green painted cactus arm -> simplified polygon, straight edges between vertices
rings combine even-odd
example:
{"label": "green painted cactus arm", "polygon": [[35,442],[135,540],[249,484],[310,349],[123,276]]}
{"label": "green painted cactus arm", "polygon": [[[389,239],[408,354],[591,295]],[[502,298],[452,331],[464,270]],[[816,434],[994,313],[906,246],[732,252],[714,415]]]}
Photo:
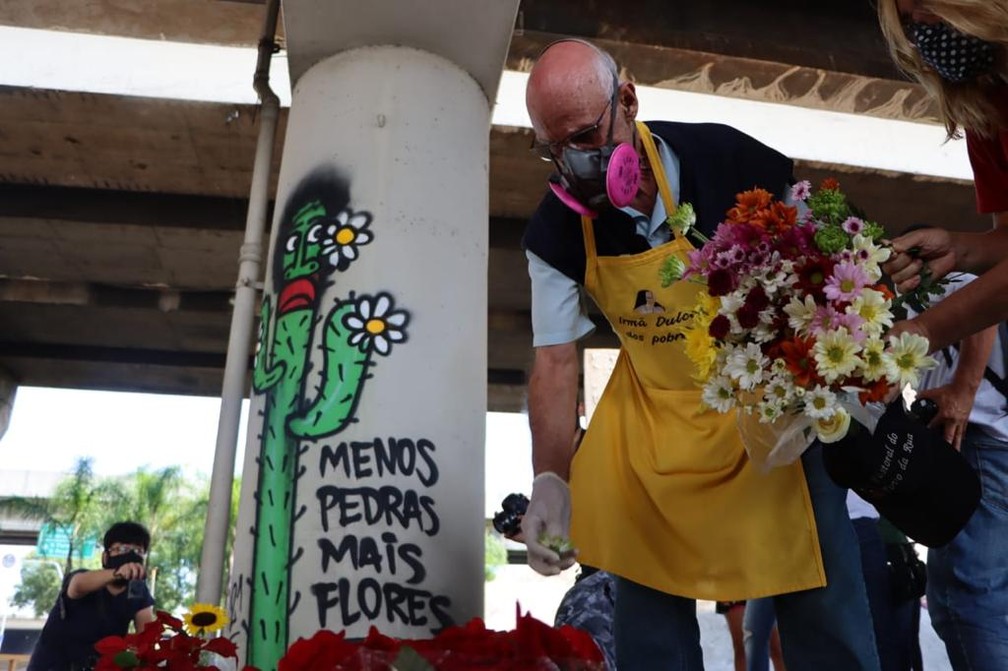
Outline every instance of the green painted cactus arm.
{"label": "green painted cactus arm", "polygon": [[354,303],[349,301],[337,305],[326,317],[324,339],[324,356],[319,393],[313,404],[299,416],[293,417],[288,421],[288,431],[299,438],[311,438],[329,435],[341,431],[352,418],[366,374],[370,357],[357,346],[349,343],[350,333],[343,325],[343,318],[354,310]]}
{"label": "green painted cactus arm", "polygon": [[276,385],[283,377],[286,367],[283,361],[277,362],[275,366],[270,367],[273,357],[273,349],[270,337],[270,327],[271,307],[268,295],[263,301],[261,309],[260,324],[255,364],[253,374],[253,386],[256,391],[262,392]]}

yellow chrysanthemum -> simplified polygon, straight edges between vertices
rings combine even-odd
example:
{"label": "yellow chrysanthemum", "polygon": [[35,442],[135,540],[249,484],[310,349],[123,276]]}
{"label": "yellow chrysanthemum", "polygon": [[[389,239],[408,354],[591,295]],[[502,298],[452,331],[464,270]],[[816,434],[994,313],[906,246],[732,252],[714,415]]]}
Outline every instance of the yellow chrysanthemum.
{"label": "yellow chrysanthemum", "polygon": [[708,335],[706,326],[702,329],[695,326],[684,331],[684,349],[688,357],[695,366],[694,379],[701,383],[706,382],[710,377],[713,371],[717,355],[717,350],[713,339]]}
{"label": "yellow chrysanthemum", "polygon": [[229,620],[226,612],[216,605],[197,603],[191,606],[188,611],[183,614],[184,625],[187,632],[192,635],[210,634],[218,631],[228,624]]}
{"label": "yellow chrysanthemum", "polygon": [[718,351],[715,342],[709,335],[709,329],[711,322],[717,315],[720,304],[720,299],[709,295],[705,290],[697,293],[697,302],[693,308],[693,317],[682,330],[684,337],[683,345],[685,353],[695,366],[693,377],[695,381],[702,384],[709,380],[714,371],[715,364]]}
{"label": "yellow chrysanthemum", "polygon": [[721,302],[719,297],[711,296],[705,291],[699,293],[699,299],[695,310],[698,314],[702,314],[706,316],[708,325],[720,308]]}

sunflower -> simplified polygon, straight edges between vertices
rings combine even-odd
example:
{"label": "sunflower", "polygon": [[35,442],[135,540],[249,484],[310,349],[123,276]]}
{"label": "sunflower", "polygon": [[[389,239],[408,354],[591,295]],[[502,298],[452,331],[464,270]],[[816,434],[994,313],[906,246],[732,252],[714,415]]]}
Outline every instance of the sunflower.
{"label": "sunflower", "polygon": [[197,603],[191,606],[183,615],[184,625],[187,632],[192,635],[199,636],[205,633],[213,633],[220,630],[229,623],[229,619],[225,611],[216,605]]}

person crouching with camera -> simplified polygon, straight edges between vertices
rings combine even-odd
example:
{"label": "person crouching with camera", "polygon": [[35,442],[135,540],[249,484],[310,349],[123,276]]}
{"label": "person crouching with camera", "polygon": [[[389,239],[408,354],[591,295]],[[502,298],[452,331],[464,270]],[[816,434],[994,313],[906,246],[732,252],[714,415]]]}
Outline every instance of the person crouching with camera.
{"label": "person crouching with camera", "polygon": [[143,525],[130,521],[113,523],[103,537],[102,569],[93,570],[76,570],[65,576],[55,604],[50,612],[28,665],[28,671],[90,671],[98,657],[93,645],[107,635],[126,635],[131,620],[138,632],[154,619],[153,607],[154,601],[144,581],[146,574],[145,562],[150,543],[150,534]]}

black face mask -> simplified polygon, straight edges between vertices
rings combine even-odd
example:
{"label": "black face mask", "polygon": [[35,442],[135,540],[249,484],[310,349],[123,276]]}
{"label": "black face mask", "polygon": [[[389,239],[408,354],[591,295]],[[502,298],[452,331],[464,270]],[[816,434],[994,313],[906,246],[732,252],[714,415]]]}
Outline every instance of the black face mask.
{"label": "black face mask", "polygon": [[144,564],[144,557],[134,551],[129,552],[117,555],[109,555],[106,560],[105,564],[105,568],[111,569],[115,570],[129,563],[135,563]]}
{"label": "black face mask", "polygon": [[907,25],[907,30],[923,61],[937,72],[942,79],[952,83],[958,83],[971,80],[990,71],[995,61],[995,45],[980,38],[962,33],[946,23],[929,24],[910,21]]}

